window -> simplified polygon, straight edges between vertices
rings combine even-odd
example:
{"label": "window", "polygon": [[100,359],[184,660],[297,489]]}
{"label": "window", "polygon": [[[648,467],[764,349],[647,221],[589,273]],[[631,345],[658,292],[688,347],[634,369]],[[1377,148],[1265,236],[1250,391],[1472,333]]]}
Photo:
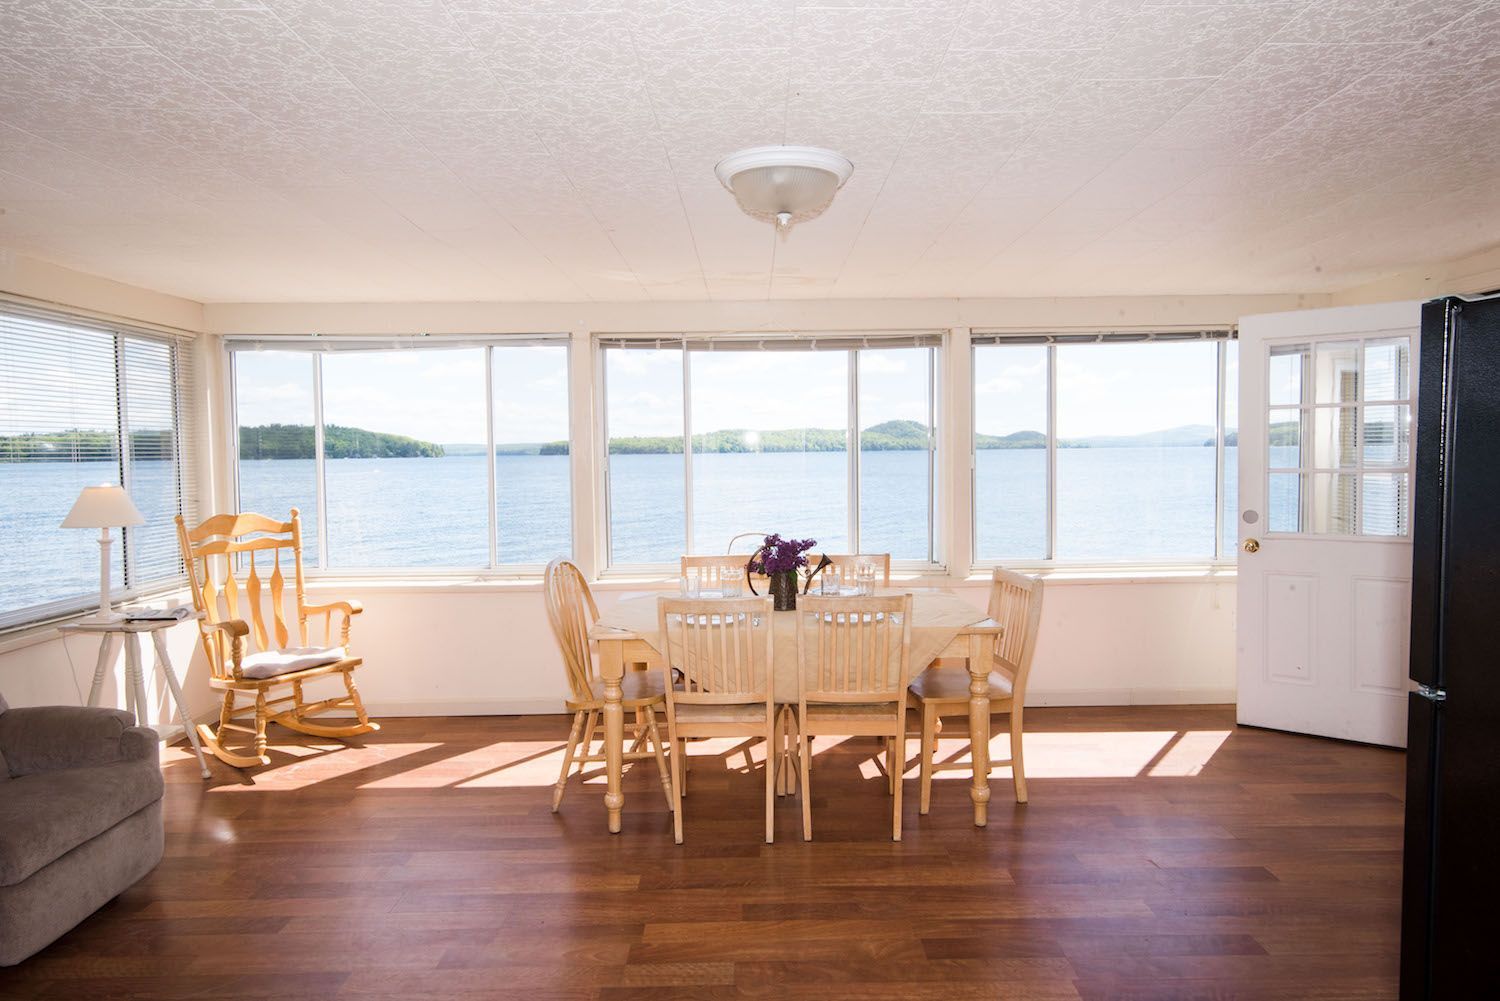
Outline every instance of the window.
{"label": "window", "polygon": [[673,564],[683,552],[723,553],[732,538],[742,533],[778,532],[813,538],[827,551],[889,551],[894,559],[929,564],[938,558],[933,544],[934,394],[938,335],[863,338],[842,336],[757,339],[738,337],[611,338],[601,342],[605,383],[605,437],[608,454],[608,549],[611,566]]}
{"label": "window", "polygon": [[294,506],[303,514],[304,559],[311,566],[335,570],[472,569],[537,566],[571,551],[567,347],[564,341],[417,342],[412,340],[232,344],[239,443],[239,508],[283,517]]}
{"label": "window", "polygon": [[307,353],[266,350],[237,352],[234,359],[235,397],[239,426],[239,509],[281,518],[296,507],[302,516],[304,561],[317,566],[319,530],[317,474],[315,456],[314,357]]}
{"label": "window", "polygon": [[143,526],[112,530],[112,589],[131,595],[181,578],[174,517],[182,512],[191,517],[191,471],[184,445],[191,439],[189,340],[6,306],[0,313],[0,568],[0,627],[71,613],[98,603],[97,533],[58,527],[83,487],[107,482],[123,485],[146,520]]}
{"label": "window", "polygon": [[1268,531],[1325,535],[1402,536],[1409,534],[1411,459],[1410,338],[1389,338],[1271,345],[1269,358],[1268,435]]}
{"label": "window", "polygon": [[859,370],[859,493],[860,551],[889,552],[894,560],[935,561],[932,546],[934,530],[934,379],[935,351],[924,348],[889,348],[857,351]]}
{"label": "window", "polygon": [[1081,563],[1143,563],[1211,560],[1233,551],[1234,439],[1225,422],[1236,418],[1226,387],[1233,374],[1233,344],[1224,334],[976,336],[974,349],[975,553],[977,561],[1040,560]]}
{"label": "window", "polygon": [[975,348],[974,354],[975,514],[975,554],[979,561],[1040,560],[1049,556],[1049,434],[1049,348],[1044,345]]}
{"label": "window", "polygon": [[1222,399],[1224,444],[1221,475],[1223,484],[1221,504],[1220,548],[1221,559],[1237,554],[1238,538],[1238,424],[1239,346],[1237,341],[1231,340],[1222,344],[1223,373],[1220,394]]}

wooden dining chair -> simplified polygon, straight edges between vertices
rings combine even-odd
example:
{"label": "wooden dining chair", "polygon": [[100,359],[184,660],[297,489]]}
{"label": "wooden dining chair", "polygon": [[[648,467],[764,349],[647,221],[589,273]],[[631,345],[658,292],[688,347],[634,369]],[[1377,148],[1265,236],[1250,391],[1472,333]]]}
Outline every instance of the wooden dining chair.
{"label": "wooden dining chair", "polygon": [[799,691],[797,716],[797,757],[801,778],[803,839],[812,840],[810,781],[810,738],[821,735],[866,735],[884,738],[888,790],[893,797],[892,840],[902,840],[902,775],[905,757],[905,720],[910,653],[912,595],[875,597],[829,597],[810,595],[798,599],[797,635]]}
{"label": "wooden dining chair", "polygon": [[[746,578],[746,565],[751,556],[738,554],[717,554],[715,555],[684,555],[680,557],[680,571],[684,576],[691,570],[697,570],[700,575],[700,587],[708,589],[719,589],[722,578],[726,576],[733,576],[742,581]],[[763,574],[751,574],[756,581],[764,580]]]}
{"label": "wooden dining chair", "polygon": [[863,560],[874,564],[878,586],[890,587],[891,558],[889,553],[863,553],[859,554],[811,553],[808,556],[808,567],[816,567],[824,556],[831,560],[833,566],[838,568],[846,583],[851,580],[856,564]]}
{"label": "wooden dining chair", "polygon": [[[584,576],[575,564],[563,559],[553,559],[544,570],[544,596],[549,621],[562,655],[570,694],[564,705],[573,718],[560,773],[553,792],[552,813],[559,812],[571,770],[576,763],[580,775],[588,763],[605,763],[607,755],[602,743],[597,753],[593,748],[604,704],[603,687],[587,634],[598,618],[598,609]],[[622,710],[634,712],[638,736],[623,752],[623,760],[631,761],[654,757],[669,809],[674,802],[656,710],[665,706],[664,685],[656,672],[627,671],[622,680]]]}
{"label": "wooden dining chair", "polygon": [[774,693],[772,601],[771,597],[720,599],[662,598],[658,600],[659,631],[662,638],[663,684],[674,667],[681,672],[682,685],[667,687],[666,702],[673,778],[675,842],[683,843],[683,778],[687,738],[731,736],[765,738],[765,842],[774,842],[776,702]]}
{"label": "wooden dining chair", "polygon": [[[300,513],[293,507],[286,522],[255,513],[218,514],[190,529],[181,515],[175,518],[180,549],[195,609],[203,614],[198,623],[200,642],[210,668],[209,687],[223,694],[217,728],[198,724],[201,741],[222,762],[240,768],[269,764],[267,726],[270,721],[311,736],[341,738],[377,731],[380,725],[369,720],[351,673],[363,663],[350,649],[351,621],[363,608],[355,601],[308,603],[304,585]],[[342,678],[345,694],[311,702],[304,699],[304,682],[332,675]],[[292,647],[285,606],[286,570],[291,569],[295,602],[297,645]],[[353,714],[353,723],[313,722],[312,715],[341,710]],[[232,730],[250,735],[249,753],[230,749],[225,740]],[[321,639],[309,644],[309,619],[322,621]],[[249,715],[250,725],[235,721]],[[290,693],[267,698],[285,688]]]}
{"label": "wooden dining chair", "polygon": [[[1039,579],[1000,568],[994,568],[988,615],[1004,629],[996,644],[993,668],[988,676],[992,713],[1009,713],[1011,758],[991,761],[991,768],[1010,765],[1017,803],[1028,802],[1023,753],[1023,714],[1025,694],[1041,618],[1043,583]],[[972,770],[968,762],[936,762],[936,747],[942,716],[968,716],[971,678],[967,667],[935,666],[926,670],[913,681],[910,689],[921,714],[920,814],[929,813],[933,771],[952,769]]]}

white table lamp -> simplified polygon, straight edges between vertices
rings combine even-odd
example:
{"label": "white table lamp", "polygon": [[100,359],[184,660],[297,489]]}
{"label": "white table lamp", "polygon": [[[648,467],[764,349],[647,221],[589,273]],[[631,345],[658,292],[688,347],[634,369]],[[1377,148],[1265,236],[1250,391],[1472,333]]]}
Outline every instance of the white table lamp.
{"label": "white table lamp", "polygon": [[140,526],[146,521],[122,487],[110,485],[85,487],[61,525],[65,528],[100,528],[100,608],[93,620],[107,621],[122,617],[110,611],[110,546],[112,541],[109,530],[113,526]]}

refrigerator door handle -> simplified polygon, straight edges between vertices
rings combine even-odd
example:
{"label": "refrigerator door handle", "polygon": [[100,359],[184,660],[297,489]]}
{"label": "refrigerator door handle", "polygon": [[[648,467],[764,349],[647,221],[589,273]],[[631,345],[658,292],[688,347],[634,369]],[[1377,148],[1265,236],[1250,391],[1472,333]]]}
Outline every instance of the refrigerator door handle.
{"label": "refrigerator door handle", "polygon": [[1446,692],[1444,689],[1420,683],[1417,687],[1414,694],[1431,702],[1440,704],[1446,701]]}

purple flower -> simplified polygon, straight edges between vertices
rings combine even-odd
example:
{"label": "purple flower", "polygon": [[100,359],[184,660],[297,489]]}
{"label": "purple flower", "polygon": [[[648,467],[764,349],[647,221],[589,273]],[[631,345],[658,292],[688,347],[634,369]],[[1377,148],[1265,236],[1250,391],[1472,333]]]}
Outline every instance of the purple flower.
{"label": "purple flower", "polygon": [[772,534],[765,537],[763,545],[749,565],[750,571],[769,575],[794,571],[807,565],[806,552],[816,546],[816,541],[812,539],[784,539],[778,534]]}

